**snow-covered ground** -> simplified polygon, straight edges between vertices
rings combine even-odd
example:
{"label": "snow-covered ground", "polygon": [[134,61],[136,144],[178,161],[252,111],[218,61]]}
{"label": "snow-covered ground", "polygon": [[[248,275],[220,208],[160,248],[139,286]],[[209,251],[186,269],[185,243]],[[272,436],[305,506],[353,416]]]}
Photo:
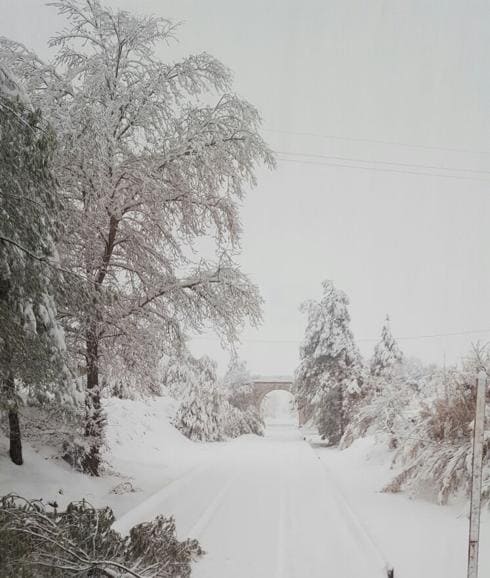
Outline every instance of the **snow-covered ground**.
{"label": "snow-covered ground", "polygon": [[[373,438],[357,440],[353,446],[343,451],[315,446],[315,451],[328,473],[329,479],[333,481],[366,533],[370,535],[382,554],[394,567],[396,578],[460,578],[466,575],[468,530],[468,504],[466,500],[455,500],[453,504],[444,506],[403,494],[388,494],[380,491],[395,474],[390,468],[391,460],[390,452],[375,443]],[[480,565],[480,577],[490,576],[490,515],[486,508],[482,513],[481,526]]]}
{"label": "snow-covered ground", "polygon": [[325,469],[294,426],[272,426],[263,440],[254,436],[245,436],[220,448],[212,462],[195,470],[161,491],[115,522],[118,530],[127,531],[131,526],[160,512],[175,514],[181,534],[198,538],[208,553],[197,565],[194,572],[195,578],[323,578],[328,574],[346,578],[381,578],[386,575],[383,571],[383,564],[370,542],[346,513],[345,508]]}
{"label": "snow-covered ground", "polygon": [[73,500],[85,498],[95,506],[110,505],[118,516],[141,501],[200,462],[210,458],[211,448],[205,445],[195,444],[186,438],[171,425],[169,420],[175,409],[173,400],[164,397],[141,401],[111,399],[104,402],[108,420],[106,429],[107,449],[104,456],[107,462],[106,470],[102,478],[94,478],[77,472],[57,456],[53,449],[41,445],[34,440],[24,443],[24,465],[19,467],[11,463],[8,457],[8,447],[6,438],[0,436],[0,490],[2,494],[11,492],[31,498],[42,498],[46,501],[56,500],[61,507]]}
{"label": "snow-covered ground", "polygon": [[[383,566],[388,562],[394,566],[396,578],[456,578],[465,575],[467,528],[466,505],[440,506],[404,495],[383,494],[379,490],[393,474],[389,467],[390,455],[371,440],[360,440],[347,450],[339,451],[308,443],[294,425],[269,425],[265,437],[247,436],[226,443],[196,444],[186,439],[169,424],[174,407],[170,400],[161,398],[145,402],[110,400],[106,405],[109,419],[107,430],[109,470],[103,478],[95,479],[75,472],[46,448],[26,447],[24,467],[13,466],[7,458],[5,441],[0,448],[0,486],[2,493],[13,491],[23,495],[57,500],[61,506],[70,500],[85,497],[95,505],[110,504],[118,517],[116,527],[125,532],[134,523],[153,518],[157,513],[175,514],[179,537],[198,537],[208,554],[196,564],[193,574],[196,578],[310,578],[329,576],[344,578],[383,578]],[[490,518],[486,513],[482,520],[481,576],[490,576]]]}

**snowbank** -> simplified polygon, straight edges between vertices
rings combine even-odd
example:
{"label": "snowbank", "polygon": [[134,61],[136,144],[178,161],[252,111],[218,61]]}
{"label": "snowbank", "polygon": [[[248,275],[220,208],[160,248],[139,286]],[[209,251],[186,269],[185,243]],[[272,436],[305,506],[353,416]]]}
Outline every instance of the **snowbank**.
{"label": "snowbank", "polygon": [[106,465],[104,475],[99,478],[93,478],[75,471],[57,455],[53,448],[42,446],[33,441],[24,443],[24,466],[13,465],[8,456],[8,441],[0,437],[0,490],[2,494],[11,492],[32,498],[42,498],[46,501],[56,500],[61,508],[70,501],[84,497],[95,506],[110,505],[118,516],[127,511],[194,465],[206,459],[210,448],[190,442],[170,424],[177,403],[171,398],[158,398],[142,401],[123,400],[112,398],[104,401],[107,416],[105,459]]}

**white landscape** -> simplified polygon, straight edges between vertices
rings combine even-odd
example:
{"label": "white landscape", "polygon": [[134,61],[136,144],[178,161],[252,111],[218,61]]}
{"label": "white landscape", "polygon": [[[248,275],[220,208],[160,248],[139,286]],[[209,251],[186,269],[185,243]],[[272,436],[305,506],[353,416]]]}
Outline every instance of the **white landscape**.
{"label": "white landscape", "polygon": [[[177,517],[179,536],[198,538],[208,554],[195,565],[192,575],[202,578],[225,577],[287,578],[318,577],[330,574],[354,578],[386,576],[386,565],[396,567],[396,575],[404,578],[429,575],[438,578],[457,578],[466,572],[467,505],[463,499],[450,506],[442,507],[423,499],[414,500],[407,496],[382,493],[380,489],[392,476],[389,452],[376,444],[373,438],[361,440],[345,451],[322,447],[317,437],[298,429],[295,417],[285,412],[271,417],[264,437],[246,436],[229,442],[200,444],[197,448],[168,423],[176,404],[167,398],[151,402],[111,401],[108,407],[109,448],[107,457],[117,472],[96,480],[75,472],[43,448],[27,452],[24,482],[7,458],[1,458],[0,481],[2,488],[25,496],[56,500],[61,507],[82,494],[95,506],[110,504],[116,513],[115,529],[124,533],[137,523],[151,519],[160,513]],[[481,553],[481,569],[483,577],[490,569],[490,556],[484,548]],[[482,541],[490,540],[490,517],[486,514],[482,521]]]}
{"label": "white landscape", "polygon": [[0,0],[0,578],[481,578],[490,576],[490,231],[490,84],[488,70],[490,11],[485,1],[365,0],[267,0]]}

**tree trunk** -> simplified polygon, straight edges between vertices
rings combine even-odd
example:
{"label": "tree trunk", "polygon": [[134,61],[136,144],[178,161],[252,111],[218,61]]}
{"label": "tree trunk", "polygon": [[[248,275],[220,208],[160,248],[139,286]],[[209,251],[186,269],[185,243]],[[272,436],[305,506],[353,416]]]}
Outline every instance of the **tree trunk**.
{"label": "tree trunk", "polygon": [[342,382],[338,385],[339,399],[339,443],[342,438],[345,432],[346,418],[346,409],[345,404],[346,402],[344,392],[344,386]]}
{"label": "tree trunk", "polygon": [[96,327],[92,326],[91,330],[88,332],[86,340],[87,358],[87,381],[86,404],[86,412],[85,435],[89,440],[89,446],[82,460],[82,467],[84,471],[94,476],[98,476],[100,467],[100,451],[102,443],[103,425],[103,417],[101,403],[99,383],[99,370],[98,363],[99,359],[98,350],[98,340]]}
{"label": "tree trunk", "polygon": [[9,420],[10,440],[10,445],[9,454],[11,459],[14,464],[19,465],[23,464],[22,446],[19,416],[17,410],[9,410],[8,415]]}
{"label": "tree trunk", "polygon": [[10,405],[9,406],[8,414],[9,426],[9,438],[10,442],[9,453],[11,459],[14,464],[19,465],[23,464],[22,446],[20,424],[18,411],[15,402],[15,386],[14,377],[11,371],[10,371],[5,382],[5,396]]}

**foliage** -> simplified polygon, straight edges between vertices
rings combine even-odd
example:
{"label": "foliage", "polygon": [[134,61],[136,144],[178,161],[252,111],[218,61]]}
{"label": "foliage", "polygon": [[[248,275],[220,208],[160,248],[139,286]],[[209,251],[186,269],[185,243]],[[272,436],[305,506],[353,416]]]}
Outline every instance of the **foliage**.
{"label": "foliage", "polygon": [[228,380],[230,373],[225,379],[225,386],[219,382],[216,373],[216,364],[207,357],[196,359],[187,354],[187,363],[183,366],[177,365],[178,370],[171,370],[171,376],[177,376],[180,392],[185,391],[182,402],[175,417],[174,423],[186,436],[195,441],[217,441],[252,433],[258,435],[263,435],[263,421],[255,408],[249,404],[245,405],[232,403],[238,399],[243,402],[243,397],[234,398],[230,396],[230,384]]}
{"label": "foliage", "polygon": [[185,345],[173,351],[162,358],[160,365],[161,385],[164,390],[176,399],[181,400],[186,398],[191,390],[192,384],[199,380],[199,375],[202,369],[202,360],[193,356],[186,345]]}
{"label": "foliage", "polygon": [[0,409],[8,412],[10,431],[10,454],[13,461],[19,465],[23,462],[18,410],[22,402],[74,404],[76,392],[65,363],[65,337],[58,320],[56,299],[60,297],[64,284],[58,261],[56,243],[60,233],[59,216],[61,209],[57,185],[52,170],[55,141],[53,133],[38,111],[34,111],[6,68],[0,66],[0,327],[0,390],[1,394]]}
{"label": "foliage", "polygon": [[[485,349],[477,348],[461,367],[442,370],[434,366],[425,366],[416,360],[404,359],[384,368],[382,372],[370,373],[366,380],[365,387],[366,394],[356,408],[340,446],[346,447],[359,437],[366,435],[375,435],[388,442],[390,448],[396,450],[393,455],[393,467],[399,470],[393,480],[385,486],[385,491],[398,492],[402,490],[435,497],[439,503],[446,503],[451,496],[459,492],[468,493],[470,488],[473,423],[475,412],[475,389],[476,376],[481,368],[489,367],[489,358]],[[490,463],[488,459],[490,435],[487,428],[485,439],[483,492],[485,499],[490,499]]]}
{"label": "foliage", "polygon": [[[0,82],[0,323],[2,330],[0,337],[0,378],[4,383],[10,374],[27,385],[39,386],[37,393],[42,396],[40,389],[55,378],[60,369],[59,354],[65,350],[64,336],[56,318],[57,312],[54,297],[60,282],[59,272],[56,268],[56,251],[55,242],[59,233],[57,222],[60,206],[55,182],[51,170],[51,163],[54,147],[54,136],[38,113],[31,110],[27,102],[7,97]],[[0,78],[6,71],[0,68]]]}
{"label": "foliage", "polygon": [[[475,372],[461,370],[452,372],[446,385],[446,396],[424,399],[419,410],[414,416],[411,431],[402,440],[394,458],[394,464],[401,468],[400,473],[385,487],[386,491],[395,492],[406,489],[414,493],[423,493],[429,491],[436,494],[439,503],[446,503],[451,496],[459,491],[469,494],[471,475],[472,436],[476,401]],[[485,447],[486,475],[483,485],[486,498],[490,498],[490,473],[488,469],[489,439],[486,435]]]}
{"label": "foliage", "polygon": [[[159,382],[158,367],[162,352],[181,347],[187,331],[214,327],[225,342],[232,342],[244,320],[256,324],[260,318],[260,297],[254,284],[242,273],[233,259],[240,242],[239,206],[247,187],[255,185],[255,169],[262,164],[273,166],[273,156],[259,134],[260,116],[254,107],[231,92],[231,73],[217,60],[204,52],[167,65],[155,56],[156,44],[172,40],[176,27],[161,18],[137,16],[103,7],[99,1],[59,0],[52,3],[66,19],[69,25],[50,42],[57,55],[48,65],[23,46],[7,39],[0,40],[0,54],[22,81],[30,98],[55,128],[59,145],[54,158],[57,178],[65,196],[63,219],[66,225],[61,254],[63,265],[85,279],[86,299],[65,312],[64,320],[71,352],[77,356],[87,375],[87,414],[85,434],[94,440],[86,465],[91,473],[98,474],[102,418],[100,399],[103,386],[126,388],[131,384],[152,392]],[[212,258],[199,256],[195,245],[204,236],[212,242]]]}
{"label": "foliage", "polygon": [[218,386],[216,372],[216,364],[204,356],[200,361],[200,369],[196,380],[192,383],[186,398],[178,409],[174,422],[176,427],[186,435],[189,439],[197,441],[218,441],[223,439],[224,435],[222,422],[224,397]]}
{"label": "foliage", "polygon": [[357,438],[370,434],[382,434],[389,439],[389,447],[394,448],[398,447],[400,437],[408,435],[413,426],[414,414],[418,411],[422,397],[416,386],[408,380],[404,365],[397,365],[392,371],[376,376],[366,375],[363,387],[363,395],[356,405],[349,424],[341,441],[341,447],[346,448]]}
{"label": "foliage", "polygon": [[[80,347],[85,347],[86,334],[95,318],[101,368],[116,365],[141,379],[152,379],[163,345],[182,338],[183,328],[202,329],[209,320],[226,336],[233,339],[243,317],[257,322],[259,316],[257,291],[228,256],[227,247],[238,245],[240,234],[238,206],[247,185],[255,183],[254,169],[260,162],[273,163],[271,154],[258,134],[259,115],[252,106],[228,92],[231,87],[231,74],[220,62],[206,54],[189,57],[178,63],[166,64],[155,58],[155,44],[172,39],[175,27],[167,21],[152,17],[137,17],[123,11],[113,12],[95,0],[89,3],[72,0],[53,2],[71,25],[51,41],[58,53],[52,65],[41,64],[37,57],[18,44],[4,39],[2,55],[21,74],[32,99],[45,113],[57,132],[56,174],[65,193],[67,227],[62,257],[67,265],[85,276],[95,292],[90,300],[90,320],[85,309],[75,312],[70,335],[81,339]],[[216,260],[192,259],[195,240],[204,236],[215,239]],[[200,97],[217,93],[219,97],[214,107],[202,103]]]}
{"label": "foliage", "polygon": [[127,538],[110,529],[115,519],[111,508],[94,509],[85,501],[69,504],[65,511],[58,511],[56,504],[50,504],[49,509],[40,501],[30,501],[14,495],[8,495],[0,498],[0,575],[5,578],[52,578],[73,576],[84,577],[95,576],[149,578],[189,578],[191,561],[204,553],[196,540],[178,541],[175,534],[175,523],[173,518],[156,517],[153,521],[137,525],[132,528]]}

